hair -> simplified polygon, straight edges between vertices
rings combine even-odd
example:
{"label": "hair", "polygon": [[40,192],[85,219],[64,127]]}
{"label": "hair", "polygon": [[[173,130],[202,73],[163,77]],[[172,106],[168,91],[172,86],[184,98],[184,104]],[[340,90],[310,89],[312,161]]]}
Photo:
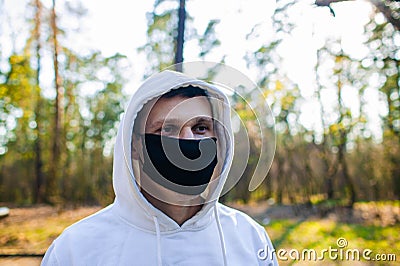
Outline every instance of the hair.
{"label": "hair", "polygon": [[209,97],[207,96],[209,96],[207,91],[201,88],[190,85],[186,87],[180,87],[176,89],[174,89],[162,95],[160,98],[170,98],[180,96],[178,97],[191,98],[201,96]]}
{"label": "hair", "polygon": [[[164,98],[165,99],[176,97],[188,98],[192,98],[202,96],[209,98],[209,96],[208,92],[204,89],[190,85],[185,87],[180,87],[171,90],[161,96],[160,99]],[[136,117],[136,120],[134,124],[133,133],[138,135],[140,131],[138,127],[139,127],[140,122],[139,124],[138,118],[139,120],[141,116],[140,114],[143,110],[143,106],[142,108],[138,113]]]}

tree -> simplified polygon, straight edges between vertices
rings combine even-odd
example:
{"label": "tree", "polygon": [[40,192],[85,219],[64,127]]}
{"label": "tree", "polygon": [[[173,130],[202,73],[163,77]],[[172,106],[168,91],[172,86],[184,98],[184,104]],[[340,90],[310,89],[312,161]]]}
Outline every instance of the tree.
{"label": "tree", "polygon": [[203,57],[220,44],[215,35],[215,28],[218,24],[218,20],[211,20],[203,34],[198,34],[197,30],[193,27],[192,22],[193,18],[190,16],[190,12],[186,10],[185,0],[175,0],[172,3],[177,5],[171,7],[171,2],[163,0],[156,0],[154,4],[153,11],[147,14],[148,25],[147,34],[147,40],[146,44],[139,48],[139,52],[145,53],[148,60],[148,67],[146,71],[145,76],[149,75],[155,71],[165,69],[171,65],[183,62],[184,58],[184,43],[193,39],[197,39],[201,50],[199,57]]}
{"label": "tree", "polygon": [[400,149],[400,65],[398,54],[398,46],[395,41],[400,35],[399,31],[395,29],[393,24],[388,21],[380,21],[374,16],[371,21],[366,27],[366,34],[368,37],[366,44],[370,52],[367,57],[362,60],[360,68],[364,69],[371,75],[379,75],[380,82],[377,89],[382,100],[381,102],[386,108],[386,114],[381,115],[382,121],[383,143],[385,150],[384,156],[387,162],[387,167],[390,171],[392,192],[394,197],[399,198],[400,192],[400,161],[398,156]]}
{"label": "tree", "polygon": [[43,169],[42,155],[42,151],[41,142],[42,144],[41,133],[42,124],[40,115],[41,113],[41,105],[43,104],[40,87],[41,61],[41,33],[42,4],[40,0],[36,0],[33,4],[35,8],[34,27],[32,36],[36,44],[35,46],[36,68],[36,74],[35,107],[36,136],[35,145],[34,152],[35,150],[35,177],[36,183],[34,195],[34,202],[45,202],[43,187],[44,176]]}
{"label": "tree", "polygon": [[[63,42],[68,43],[68,33],[72,30],[61,25],[63,16],[71,15],[71,6],[67,6],[68,12],[61,12],[63,6],[51,6],[49,10],[37,0],[32,0],[28,13],[27,24],[31,28],[23,50],[17,51],[8,58],[9,68],[0,75],[0,200],[19,203],[46,202],[56,204],[78,202],[110,204],[112,197],[111,175],[112,164],[110,153],[125,100],[122,90],[125,79],[123,74],[127,66],[126,58],[119,54],[106,58],[98,52],[90,52],[82,55],[66,47]],[[56,73],[54,81],[62,97],[56,98],[42,94],[41,73]],[[56,151],[52,136],[57,136],[62,149]],[[40,64],[42,60],[53,59],[53,66]],[[60,165],[55,169],[54,158],[58,153]],[[62,130],[54,133],[57,126]],[[56,92],[54,88],[46,87],[48,93],[52,88]],[[88,94],[86,90],[92,90],[93,94]],[[57,179],[53,178],[56,170]],[[56,45],[53,41],[56,34]]]}
{"label": "tree", "polygon": [[[388,22],[394,26],[397,30],[400,30],[400,1],[396,0],[369,0],[369,2],[375,6],[378,12],[382,13]],[[353,0],[316,0],[315,5],[323,7],[329,7],[329,8],[331,12],[335,17],[335,15],[334,11],[330,4],[348,1],[355,1]]]}
{"label": "tree", "polygon": [[[30,59],[25,55],[17,55],[15,54],[10,56],[9,60],[10,70],[5,74],[6,78],[4,83],[0,84],[0,102],[1,114],[0,127],[6,132],[2,136],[0,146],[7,152],[2,154],[2,171],[1,175],[4,183],[11,182],[4,177],[6,171],[10,171],[16,177],[20,176],[24,178],[15,178],[14,185],[10,186],[8,190],[2,189],[1,196],[5,198],[13,198],[18,201],[27,203],[27,198],[23,195],[31,195],[30,191],[31,185],[33,180],[29,173],[32,173],[33,167],[32,160],[34,157],[33,149],[36,136],[34,133],[35,124],[34,109],[34,102],[31,101],[31,95],[34,95],[36,87],[34,82],[35,78],[34,70],[30,66]],[[4,157],[7,153],[7,158]]]}
{"label": "tree", "polygon": [[[277,33],[266,40],[261,40],[262,45],[252,53],[248,53],[245,57],[248,66],[255,69],[258,73],[257,84],[264,92],[265,98],[271,107],[275,120],[277,135],[277,148],[274,161],[264,187],[268,194],[272,193],[278,203],[282,203],[286,199],[292,196],[291,190],[295,190],[301,182],[302,176],[297,176],[296,169],[294,148],[297,143],[296,136],[296,131],[300,130],[299,126],[293,118],[299,115],[298,103],[301,99],[297,86],[287,78],[286,74],[281,71],[281,65],[282,59],[277,51],[283,40],[293,30],[294,26],[288,14],[289,10],[297,1],[277,1],[277,6],[272,19],[274,31]],[[247,38],[253,38],[257,31],[256,28],[260,26],[256,25],[248,35]],[[289,200],[295,201],[294,197]]]}

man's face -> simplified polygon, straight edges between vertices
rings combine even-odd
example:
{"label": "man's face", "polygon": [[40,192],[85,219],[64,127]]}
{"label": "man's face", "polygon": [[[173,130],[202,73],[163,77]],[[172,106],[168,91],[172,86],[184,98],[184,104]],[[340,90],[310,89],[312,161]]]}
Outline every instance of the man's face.
{"label": "man's face", "polygon": [[[197,139],[215,137],[214,125],[210,103],[205,96],[201,96],[190,98],[180,96],[176,96],[171,98],[163,98],[151,101],[145,105],[137,119],[139,124],[139,136],[133,136],[132,154],[132,158],[139,161],[140,169],[144,166],[140,165],[144,161],[142,149],[143,142],[139,140],[145,134],[154,134],[183,139]],[[145,178],[146,174],[140,170],[140,179],[138,181],[141,187],[148,188],[154,193],[158,195],[162,198],[172,198],[184,202],[193,197],[174,192],[162,187],[154,182],[149,178]]]}

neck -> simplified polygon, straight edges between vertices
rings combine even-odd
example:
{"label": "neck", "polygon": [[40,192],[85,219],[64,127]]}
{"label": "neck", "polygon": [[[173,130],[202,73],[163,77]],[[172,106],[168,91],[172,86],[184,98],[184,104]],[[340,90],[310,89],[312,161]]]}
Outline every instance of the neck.
{"label": "neck", "polygon": [[141,188],[141,192],[146,199],[155,207],[164,213],[172,219],[178,224],[181,226],[183,223],[193,217],[197,212],[201,210],[202,206],[203,205],[186,206],[182,206],[170,204],[162,201],[152,196],[142,189]]}

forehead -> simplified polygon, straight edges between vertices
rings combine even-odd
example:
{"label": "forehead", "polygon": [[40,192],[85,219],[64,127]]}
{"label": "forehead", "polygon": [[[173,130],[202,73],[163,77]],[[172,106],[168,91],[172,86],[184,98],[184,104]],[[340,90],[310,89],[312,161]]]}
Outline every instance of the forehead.
{"label": "forehead", "polygon": [[201,117],[212,117],[211,106],[206,96],[202,96],[192,97],[190,98],[179,96],[169,98],[161,98],[153,100],[146,104],[143,108],[138,117],[140,127],[141,131],[146,127],[146,128],[152,124],[167,121],[174,121],[177,123],[183,124],[194,118]]}

